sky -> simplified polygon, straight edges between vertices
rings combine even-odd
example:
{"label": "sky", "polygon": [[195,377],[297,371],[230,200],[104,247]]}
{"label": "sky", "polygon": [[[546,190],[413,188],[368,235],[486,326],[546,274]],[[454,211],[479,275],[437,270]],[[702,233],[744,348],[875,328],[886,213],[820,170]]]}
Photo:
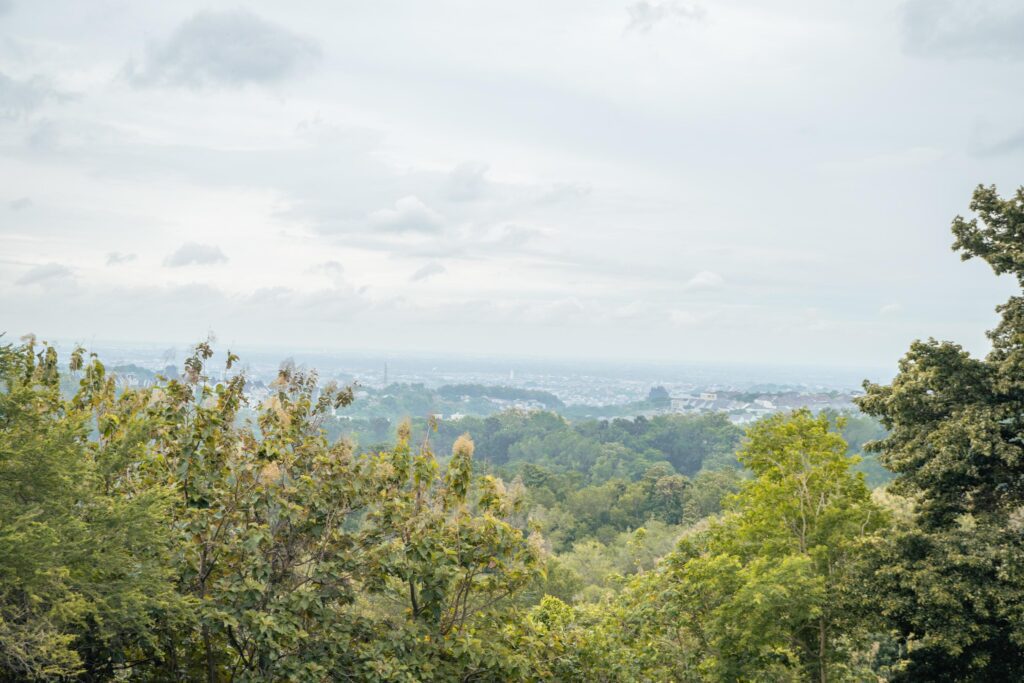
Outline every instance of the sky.
{"label": "sky", "polygon": [[981,354],[998,305],[1017,285],[952,252],[949,226],[980,182],[1010,193],[1024,182],[1024,8],[1020,0],[804,0],[515,0],[217,2],[97,0],[0,0],[0,332],[59,340],[181,343],[215,333],[220,343],[291,348],[585,359],[892,366],[914,338],[947,338]]}

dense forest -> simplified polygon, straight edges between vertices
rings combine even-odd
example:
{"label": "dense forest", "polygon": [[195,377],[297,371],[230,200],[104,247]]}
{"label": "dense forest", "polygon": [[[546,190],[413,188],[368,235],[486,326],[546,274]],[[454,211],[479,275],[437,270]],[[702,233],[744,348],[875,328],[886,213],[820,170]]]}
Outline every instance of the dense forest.
{"label": "dense forest", "polygon": [[[954,343],[915,341],[890,385],[866,384],[859,415],[778,413],[742,430],[720,415],[572,421],[552,411],[510,411],[488,417],[377,424],[337,420],[338,411],[354,402],[353,389],[321,382],[315,372],[284,364],[267,400],[251,406],[236,355],[214,368],[211,344],[201,342],[179,370],[143,386],[126,386],[82,348],[62,360],[52,346],[31,338],[0,346],[0,680],[140,681],[1010,681],[1024,676],[1024,295],[1003,304],[987,357],[975,359]],[[1024,284],[1024,188],[1005,200],[991,187],[978,187],[970,207],[978,218],[953,220],[954,246],[965,259],[978,257]]]}

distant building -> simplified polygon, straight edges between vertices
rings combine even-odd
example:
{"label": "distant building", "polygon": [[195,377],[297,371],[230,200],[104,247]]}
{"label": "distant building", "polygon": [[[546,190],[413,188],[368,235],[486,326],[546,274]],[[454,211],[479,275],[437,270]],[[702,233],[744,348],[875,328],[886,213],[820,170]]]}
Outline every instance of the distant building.
{"label": "distant building", "polygon": [[717,401],[718,397],[717,393],[709,392],[702,392],[699,397],[701,401]]}

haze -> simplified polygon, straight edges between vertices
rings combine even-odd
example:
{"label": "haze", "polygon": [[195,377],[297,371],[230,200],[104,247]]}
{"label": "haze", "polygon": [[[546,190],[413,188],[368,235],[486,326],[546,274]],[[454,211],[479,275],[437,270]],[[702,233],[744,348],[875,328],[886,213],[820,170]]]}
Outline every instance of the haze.
{"label": "haze", "polygon": [[0,331],[87,342],[95,338],[157,343],[197,340],[213,330],[223,342],[298,348],[521,355],[547,357],[890,366],[914,338],[935,336],[984,352],[983,329],[996,323],[991,309],[1013,290],[978,262],[962,264],[950,248],[949,224],[979,182],[1015,190],[1024,158],[1024,11],[1019,2],[680,2],[250,2],[156,3],[5,0],[0,9]]}

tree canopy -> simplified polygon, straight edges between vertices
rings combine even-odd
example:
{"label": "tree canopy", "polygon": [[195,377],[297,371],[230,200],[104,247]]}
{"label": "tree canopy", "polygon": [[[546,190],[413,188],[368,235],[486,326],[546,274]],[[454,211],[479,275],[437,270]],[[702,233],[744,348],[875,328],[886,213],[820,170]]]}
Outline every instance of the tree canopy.
{"label": "tree canopy", "polygon": [[[915,342],[899,364],[899,373],[889,386],[867,384],[860,408],[881,420],[890,434],[874,444],[886,466],[898,474],[892,489],[916,501],[914,524],[893,537],[878,559],[879,609],[890,617],[909,653],[902,677],[908,680],[1012,680],[1024,677],[1024,542],[1024,361],[1024,297],[1015,296],[998,308],[1002,319],[989,336],[993,348],[984,359],[974,358],[956,344],[932,340]],[[964,259],[983,258],[997,274],[1012,274],[1024,285],[1024,187],[1009,199],[1000,199],[994,187],[978,186],[970,207],[978,216],[969,220],[957,216],[953,223],[954,247]]]}

